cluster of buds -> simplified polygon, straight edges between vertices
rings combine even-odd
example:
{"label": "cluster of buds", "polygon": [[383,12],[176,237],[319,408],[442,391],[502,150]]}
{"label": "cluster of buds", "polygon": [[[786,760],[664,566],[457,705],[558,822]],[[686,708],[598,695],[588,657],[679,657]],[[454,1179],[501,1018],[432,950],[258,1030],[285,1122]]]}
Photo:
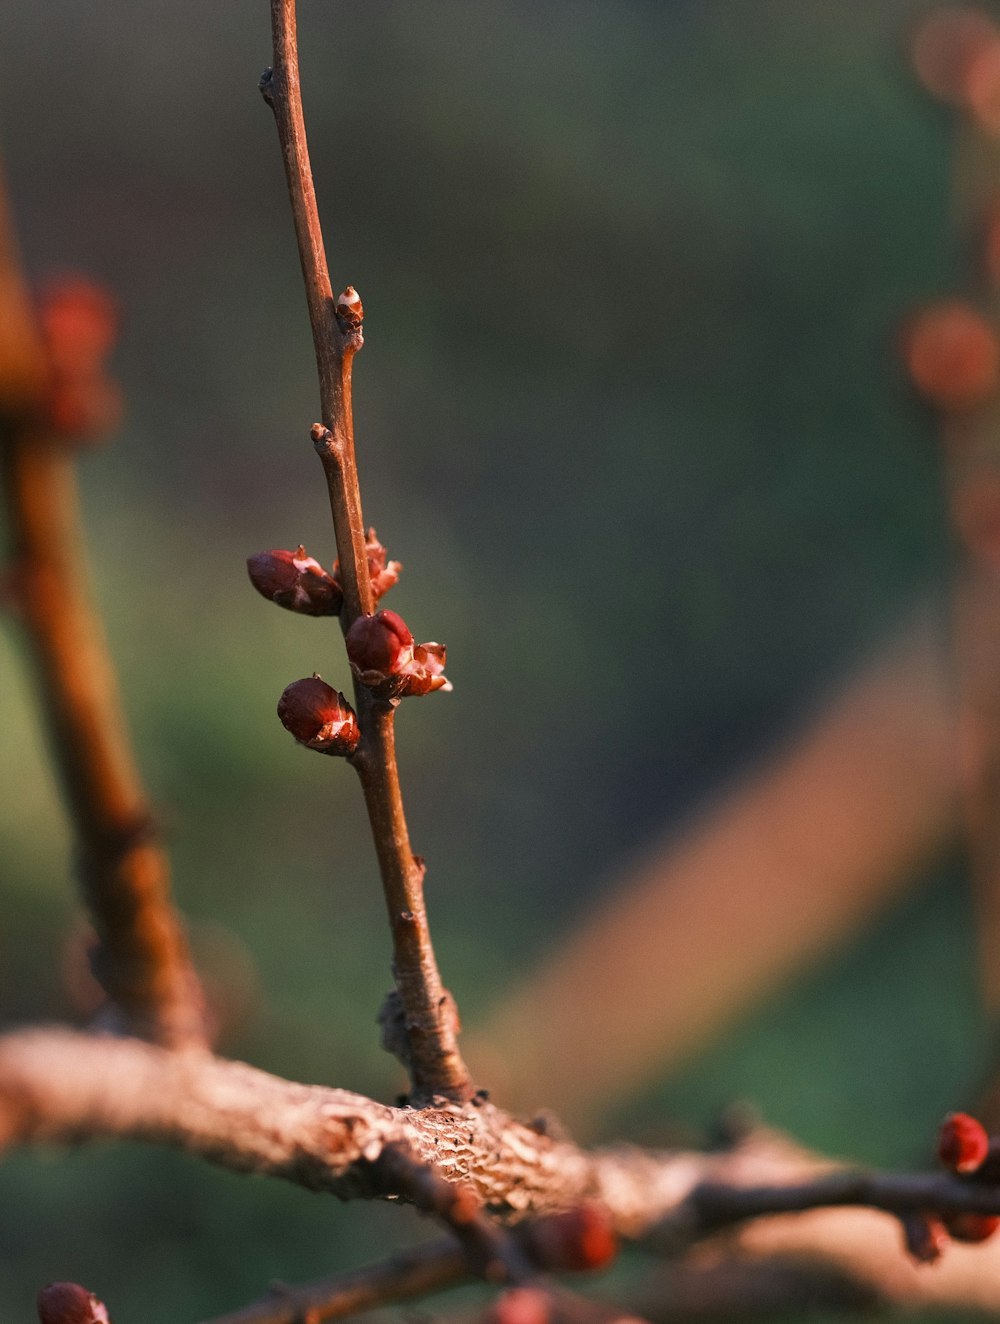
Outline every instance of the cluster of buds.
{"label": "cluster of buds", "polygon": [[37,1306],[40,1324],[109,1324],[109,1317],[105,1306],[91,1293],[77,1284],[68,1282],[56,1282],[48,1285],[38,1293]]}
{"label": "cluster of buds", "polygon": [[[331,574],[300,545],[296,550],[274,549],[258,553],[248,558],[247,565],[250,580],[261,595],[280,606],[300,614],[315,616],[339,615],[343,601],[339,562],[335,563]],[[367,533],[365,550],[372,589],[376,602],[398,582],[402,566],[398,561],[387,559],[386,549],[379,540],[373,527]]]}
{"label": "cluster of buds", "polygon": [[452,687],[444,674],[445,646],[432,642],[417,645],[412,634],[399,614],[383,609],[372,616],[361,616],[351,626],[345,640],[351,668],[359,682],[387,700],[426,694],[435,690],[451,691]]}
{"label": "cluster of buds", "polygon": [[278,717],[287,731],[301,744],[315,751],[331,755],[349,756],[354,753],[360,738],[360,731],[354,711],[343,695],[323,681],[317,674],[291,683],[284,691],[277,706]]}
{"label": "cluster of buds", "polygon": [[[979,1244],[991,1238],[1000,1226],[1000,1216],[965,1211],[946,1213],[920,1212],[905,1216],[902,1221],[906,1247],[911,1256],[920,1263],[930,1263],[938,1259],[949,1240],[969,1244]],[[964,1113],[950,1113],[944,1120],[939,1130],[937,1151],[940,1162],[952,1172],[973,1182],[995,1184],[1000,1176],[1000,1153],[983,1126],[976,1118]]]}

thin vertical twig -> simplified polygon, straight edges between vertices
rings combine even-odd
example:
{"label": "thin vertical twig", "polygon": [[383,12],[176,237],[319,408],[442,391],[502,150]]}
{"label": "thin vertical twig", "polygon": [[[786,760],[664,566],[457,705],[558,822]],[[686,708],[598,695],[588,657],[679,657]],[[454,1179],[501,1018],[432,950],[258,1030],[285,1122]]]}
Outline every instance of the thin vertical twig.
{"label": "thin vertical twig", "polygon": [[[294,0],[271,0],[274,65],[262,75],[261,91],[274,113],[283,157],[317,361],[322,424],[313,429],[313,438],[325,473],[334,524],[344,598],[340,621],[345,633],[359,616],[373,613],[375,604],[368,567],[354,448],[351,383],[354,356],[363,343],[360,323],[338,319],[323,242],[302,113]],[[374,839],[393,939],[394,969],[406,1040],[405,1059],[416,1099],[440,1095],[460,1101],[471,1097],[473,1085],[457,1046],[457,1025],[451,1001],[441,982],[431,941],[423,893],[423,865],[412,852],[401,795],[394,747],[394,706],[359,684],[355,687],[361,740],[352,762],[359,775]]]}
{"label": "thin vertical twig", "polygon": [[153,818],[130,748],[107,644],[88,592],[72,445],[55,435],[44,420],[48,374],[45,351],[34,324],[3,203],[0,196],[0,290],[4,294],[0,415],[0,440],[10,548],[8,594],[23,623],[54,757],[76,832],[80,880],[100,941],[95,973],[131,1032],[172,1048],[204,1043],[203,1001],[180,922],[171,904],[169,863],[155,833]]}

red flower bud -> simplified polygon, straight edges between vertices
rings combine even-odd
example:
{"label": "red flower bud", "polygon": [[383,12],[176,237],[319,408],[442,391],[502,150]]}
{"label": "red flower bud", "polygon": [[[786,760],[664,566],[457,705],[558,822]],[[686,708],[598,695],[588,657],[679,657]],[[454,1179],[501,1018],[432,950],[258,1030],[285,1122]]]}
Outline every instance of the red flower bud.
{"label": "red flower bud", "polygon": [[975,1172],[984,1162],[989,1152],[989,1137],[981,1123],[970,1115],[963,1113],[951,1113],[946,1116],[940,1128],[938,1139],[938,1157],[943,1164],[956,1173],[965,1174]]}
{"label": "red flower bud", "polygon": [[949,1235],[956,1241],[971,1244],[979,1244],[991,1238],[1000,1225],[1000,1217],[976,1213],[961,1212],[942,1216]]}
{"label": "red flower bud", "polygon": [[[367,530],[366,541],[366,550],[369,575],[374,598],[377,601],[398,582],[403,567],[401,563],[395,560],[387,561],[387,550],[378,539],[375,528],[371,527]],[[333,568],[333,576],[340,584],[340,567],[338,559]]]}
{"label": "red flower bud", "polygon": [[355,714],[343,695],[315,675],[292,682],[283,693],[276,708],[280,721],[299,743],[319,752],[332,755],[349,755],[353,753],[361,736]]}
{"label": "red flower bud", "polygon": [[105,1306],[83,1287],[70,1282],[55,1282],[42,1289],[37,1296],[37,1308],[41,1324],[109,1324],[109,1318]]}
{"label": "red flower bud", "polygon": [[313,558],[308,556],[301,544],[295,552],[277,549],[258,553],[248,558],[247,565],[249,576],[255,588],[266,598],[287,609],[312,616],[335,615],[339,613],[343,599],[340,584]]}
{"label": "red flower bud", "polygon": [[411,633],[399,614],[384,609],[373,616],[358,617],[346,635],[346,645],[351,667],[360,682],[389,699],[424,694],[437,689],[451,690],[451,684],[444,675],[445,648],[437,643],[415,644]]}
{"label": "red flower bud", "polygon": [[906,1250],[917,1263],[924,1264],[934,1263],[940,1256],[947,1245],[948,1233],[941,1219],[934,1215],[919,1212],[904,1215],[901,1220]]}
{"label": "red flower bud", "polygon": [[353,623],[346,637],[346,646],[351,664],[362,678],[368,675],[384,678],[395,675],[412,660],[414,639],[401,616],[389,610],[383,610],[372,616],[361,616]]}
{"label": "red flower bud", "polygon": [[555,1272],[596,1270],[608,1266],[617,1255],[618,1242],[610,1216],[605,1207],[596,1203],[585,1203],[567,1211],[540,1217],[524,1227],[524,1236],[528,1252],[540,1268]]}

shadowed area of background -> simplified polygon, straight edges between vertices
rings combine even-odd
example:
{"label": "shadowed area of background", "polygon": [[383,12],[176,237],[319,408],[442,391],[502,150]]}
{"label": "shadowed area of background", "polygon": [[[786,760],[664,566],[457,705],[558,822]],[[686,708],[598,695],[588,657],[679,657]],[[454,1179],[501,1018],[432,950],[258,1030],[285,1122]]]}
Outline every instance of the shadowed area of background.
{"label": "shadowed area of background", "polygon": [[[300,21],[306,115],[335,286],[355,284],[365,300],[367,344],[355,370],[356,421],[366,514],[406,572],[391,601],[420,637],[446,641],[455,694],[406,705],[400,719],[401,768],[415,846],[428,858],[428,901],[444,976],[474,1028],[646,848],[788,737],[840,675],[901,627],[918,600],[946,636],[947,535],[932,426],[903,388],[893,345],[903,315],[956,285],[960,261],[949,235],[949,122],[912,84],[903,49],[920,3],[837,6],[815,0],[541,3],[303,0]],[[4,11],[0,133],[25,260],[32,275],[82,268],[118,292],[125,324],[116,367],[128,404],[122,434],[82,467],[95,571],[142,763],[172,843],[178,894],[206,968],[231,1013],[222,1049],[280,1073],[390,1095],[400,1086],[394,1063],[377,1049],[374,1015],[390,980],[381,900],[357,789],[348,772],[295,748],[272,714],[285,683],[316,670],[341,688],[349,679],[336,631],[265,605],[245,581],[246,554],[301,541],[326,564],[335,557],[321,477],[307,434],[317,408],[310,340],[273,124],[255,89],[270,48],[265,4],[50,3]],[[668,1117],[701,1129],[732,1096],[748,1095],[807,1143],[885,1163],[920,1162],[938,1116],[973,1087],[989,1046],[975,997],[971,911],[959,864],[940,857],[879,926],[671,1075],[603,1099],[604,1130],[666,1137]],[[177,1156],[122,1149],[8,1158],[0,1168],[0,1316],[26,1320],[37,1285],[56,1277],[87,1281],[127,1320],[194,1320],[258,1294],[270,1276],[292,1280],[360,1261],[419,1225],[393,1209],[362,1210],[210,1171]],[[6,1023],[68,1015],[62,952],[75,920],[68,845],[13,632],[2,635],[0,1011]]]}

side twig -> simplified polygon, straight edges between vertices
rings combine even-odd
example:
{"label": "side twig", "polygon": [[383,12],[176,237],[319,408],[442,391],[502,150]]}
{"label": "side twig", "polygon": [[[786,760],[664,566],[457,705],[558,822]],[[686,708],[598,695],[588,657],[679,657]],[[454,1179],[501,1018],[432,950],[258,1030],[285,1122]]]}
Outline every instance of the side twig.
{"label": "side twig", "polygon": [[[48,364],[30,314],[0,197],[0,286],[7,295],[5,330],[0,346],[10,361],[0,364],[5,393],[0,405],[0,444],[10,545],[9,596],[24,625],[55,761],[76,830],[80,879],[100,940],[95,973],[131,1032],[172,1048],[204,1042],[201,990],[190,962],[184,933],[170,902],[169,862],[155,835],[152,815],[129,746],[112,665],[101,627],[88,593],[72,446],[49,426],[47,412]],[[13,364],[40,384],[30,406],[18,401]]]}
{"label": "side twig", "polygon": [[[345,634],[360,616],[373,614],[375,603],[369,572],[354,447],[352,403],[352,364],[362,342],[360,299],[341,296],[342,315],[333,299],[307,147],[300,88],[294,0],[270,0],[275,64],[262,76],[261,91],[274,113],[282,150],[316,354],[322,422],[313,429],[313,437],[326,477],[336,538],[344,600],[340,618]],[[440,1095],[453,1100],[469,1099],[474,1088],[457,1046],[457,1017],[440,977],[431,941],[423,895],[423,865],[411,848],[400,788],[394,746],[394,701],[381,698],[359,683],[356,694],[361,740],[351,761],[359,775],[372,829],[393,938],[395,976],[406,1042],[404,1056],[415,1100]]]}
{"label": "side twig", "polygon": [[388,1260],[339,1275],[294,1287],[277,1284],[260,1300],[203,1324],[300,1324],[304,1319],[316,1324],[396,1302],[426,1295],[463,1282],[472,1275],[463,1249],[451,1237],[442,1239],[397,1253]]}

